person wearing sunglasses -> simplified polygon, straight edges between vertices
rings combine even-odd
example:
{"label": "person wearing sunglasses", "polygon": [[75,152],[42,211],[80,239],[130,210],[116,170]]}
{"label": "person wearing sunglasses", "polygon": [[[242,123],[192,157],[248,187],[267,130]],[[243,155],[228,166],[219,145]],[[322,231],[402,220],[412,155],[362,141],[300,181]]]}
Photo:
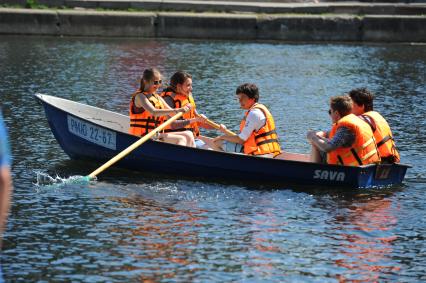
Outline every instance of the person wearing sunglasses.
{"label": "person wearing sunglasses", "polygon": [[201,148],[207,148],[205,139],[207,138],[202,136],[201,137],[199,127],[207,129],[211,129],[213,128],[206,123],[206,116],[198,114],[193,96],[192,95],[192,76],[188,73],[184,71],[178,71],[173,74],[170,80],[170,84],[161,94],[166,103],[172,108],[176,109],[190,104],[192,106],[190,111],[186,112],[181,119],[172,124],[165,132],[190,130],[194,133],[196,147]]}
{"label": "person wearing sunglasses", "polygon": [[358,88],[350,91],[349,94],[353,103],[353,108],[352,113],[359,117],[369,124],[373,132],[378,148],[382,163],[391,164],[400,162],[400,156],[397,150],[392,133],[389,125],[382,115],[373,109],[373,104],[374,96],[367,88]]}
{"label": "person wearing sunglasses", "polygon": [[[140,87],[136,92],[132,94],[130,104],[130,125],[129,132],[134,135],[140,136],[144,136],[167,120],[167,118],[181,112],[185,113],[191,110],[191,105],[186,105],[182,107],[174,109],[169,106],[157,92],[162,83],[162,77],[160,72],[154,68],[144,70],[140,83]],[[194,135],[189,131],[161,133],[158,136],[159,140],[170,143],[175,144],[192,147],[195,147]]]}
{"label": "person wearing sunglasses", "polygon": [[331,97],[330,102],[330,107],[328,111],[333,124],[331,129],[328,133],[313,131],[308,131],[307,138],[312,145],[311,158],[311,162],[320,162],[324,163],[354,166],[358,166],[373,163],[379,163],[380,159],[372,130],[367,123],[352,113],[353,106],[351,98],[347,95]]}

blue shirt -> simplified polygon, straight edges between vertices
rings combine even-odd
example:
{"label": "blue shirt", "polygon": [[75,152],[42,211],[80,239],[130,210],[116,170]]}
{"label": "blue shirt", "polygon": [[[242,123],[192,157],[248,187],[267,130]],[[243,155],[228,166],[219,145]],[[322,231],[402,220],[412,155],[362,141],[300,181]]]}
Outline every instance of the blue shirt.
{"label": "blue shirt", "polygon": [[0,111],[0,167],[6,166],[10,166],[11,164],[10,148],[9,147],[7,132],[5,126],[2,116]]}
{"label": "blue shirt", "polygon": [[349,129],[350,128],[344,127],[339,127],[336,132],[332,139],[331,141],[330,139],[330,144],[334,150],[335,149],[342,147],[351,147],[354,142],[356,137],[354,132]]}

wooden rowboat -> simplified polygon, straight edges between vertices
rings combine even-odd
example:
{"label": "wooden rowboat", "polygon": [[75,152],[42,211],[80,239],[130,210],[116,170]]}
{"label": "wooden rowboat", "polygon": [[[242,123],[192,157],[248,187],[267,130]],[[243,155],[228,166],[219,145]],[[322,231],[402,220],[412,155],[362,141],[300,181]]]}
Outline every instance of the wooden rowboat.
{"label": "wooden rowboat", "polygon": [[[245,181],[252,181],[263,183],[312,185],[357,188],[366,188],[388,186],[402,184],[406,171],[410,166],[402,164],[382,165],[369,165],[357,167],[320,164],[298,161],[282,160],[209,150],[185,147],[152,140],[149,140],[115,165],[123,168],[199,178],[207,178],[216,180]],[[44,108],[50,128],[61,147],[72,159],[88,160],[103,163],[113,157],[139,138],[128,134],[129,124],[129,117],[121,114],[60,98],[42,94],[35,94],[36,98],[40,101]]]}

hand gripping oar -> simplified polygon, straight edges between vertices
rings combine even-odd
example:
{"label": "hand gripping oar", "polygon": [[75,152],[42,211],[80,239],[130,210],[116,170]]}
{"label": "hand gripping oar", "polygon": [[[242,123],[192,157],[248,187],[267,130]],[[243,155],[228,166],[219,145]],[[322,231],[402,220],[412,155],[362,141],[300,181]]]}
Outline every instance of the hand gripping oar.
{"label": "hand gripping oar", "polygon": [[[204,118],[206,123],[214,128],[218,130],[221,129],[221,126],[218,124],[205,117],[202,118]],[[236,136],[237,134],[225,128],[225,129],[222,130],[228,135],[231,136]],[[202,115],[197,115],[200,116]]]}
{"label": "hand gripping oar", "polygon": [[111,159],[103,165],[91,173],[87,176],[85,177],[89,180],[93,179],[99,174],[121,159],[127,155],[135,149],[144,143],[159,132],[169,125],[174,121],[181,117],[184,114],[181,112],[173,116],[165,122],[132,144]]}

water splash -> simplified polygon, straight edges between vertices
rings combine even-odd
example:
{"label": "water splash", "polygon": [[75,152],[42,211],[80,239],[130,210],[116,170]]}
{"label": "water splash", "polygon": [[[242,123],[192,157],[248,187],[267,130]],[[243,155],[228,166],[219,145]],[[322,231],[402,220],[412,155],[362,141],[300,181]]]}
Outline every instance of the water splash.
{"label": "water splash", "polygon": [[36,172],[36,181],[35,185],[39,187],[44,186],[50,186],[55,185],[59,186],[70,185],[85,185],[90,183],[90,181],[95,181],[96,177],[93,179],[88,176],[83,176],[79,175],[69,176],[68,178],[64,178],[58,175],[54,177],[53,177],[46,173],[42,172]]}

